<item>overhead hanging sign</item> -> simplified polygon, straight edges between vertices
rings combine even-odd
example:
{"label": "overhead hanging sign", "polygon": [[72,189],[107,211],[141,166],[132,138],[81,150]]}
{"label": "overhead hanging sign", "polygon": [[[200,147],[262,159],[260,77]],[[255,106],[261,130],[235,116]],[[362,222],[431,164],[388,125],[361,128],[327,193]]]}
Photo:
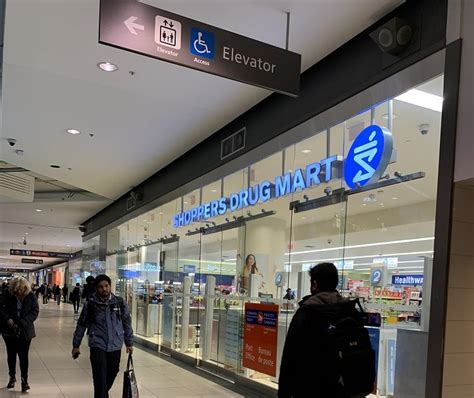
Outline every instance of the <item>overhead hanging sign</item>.
{"label": "overhead hanging sign", "polygon": [[99,43],[112,46],[226,78],[243,82],[293,96],[299,96],[300,88],[301,55],[243,36],[132,0],[100,0]]}
{"label": "overhead hanging sign", "polygon": [[35,264],[39,265],[43,264],[43,260],[42,259],[38,259],[22,258],[21,261],[22,263],[27,264]]}
{"label": "overhead hanging sign", "polygon": [[22,256],[39,257],[61,258],[72,259],[79,257],[83,253],[81,251],[74,253],[49,252],[47,251],[26,250],[22,249],[10,249],[10,255]]}

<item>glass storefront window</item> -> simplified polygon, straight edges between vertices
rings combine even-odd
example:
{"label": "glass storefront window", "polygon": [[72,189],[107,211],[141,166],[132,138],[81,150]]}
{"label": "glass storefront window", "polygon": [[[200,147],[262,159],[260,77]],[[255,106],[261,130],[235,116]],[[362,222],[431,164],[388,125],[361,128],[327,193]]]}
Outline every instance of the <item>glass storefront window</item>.
{"label": "glass storefront window", "polygon": [[[197,363],[210,364],[262,383],[275,387],[286,333],[301,298],[310,293],[308,269],[321,262],[333,262],[339,270],[339,289],[346,298],[359,297],[367,311],[381,313],[380,338],[377,343],[380,379],[378,387],[379,396],[393,395],[393,388],[384,381],[393,377],[397,358],[386,354],[401,337],[404,345],[412,344],[403,331],[428,332],[431,267],[433,256],[441,114],[440,109],[410,101],[410,92],[384,102],[327,128],[256,163],[176,199],[109,231],[108,236],[108,264],[117,264],[117,291],[126,297],[131,307],[137,335],[157,345],[158,349],[178,351],[196,358]],[[383,173],[363,187],[362,168],[355,185],[351,189],[344,174],[345,162],[357,137],[371,124],[390,130],[394,150],[383,158],[388,163]],[[274,304],[278,318],[274,373],[253,368],[246,359],[245,332],[245,307]],[[253,188],[267,181],[270,200],[262,200],[177,228],[174,224],[174,216],[224,198],[228,209],[237,194],[239,202],[252,201]],[[443,77],[441,76],[415,88],[441,98]],[[285,175],[289,176],[290,189],[284,191]],[[356,163],[371,162],[362,156]],[[430,155],[420,157],[420,150]]]}

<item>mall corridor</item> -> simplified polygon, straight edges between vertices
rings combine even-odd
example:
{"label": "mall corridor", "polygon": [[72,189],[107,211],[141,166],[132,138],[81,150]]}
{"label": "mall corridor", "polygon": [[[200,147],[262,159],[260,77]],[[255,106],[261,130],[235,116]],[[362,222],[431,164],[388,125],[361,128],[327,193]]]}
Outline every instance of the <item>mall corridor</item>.
{"label": "mall corridor", "polygon": [[[20,393],[20,385],[18,381],[14,392],[5,388],[8,381],[8,374],[4,342],[1,338],[0,351],[0,398],[12,398],[17,396],[42,397],[54,398],[59,397],[64,397],[68,398],[79,397],[85,398],[93,396],[92,379],[87,344],[86,340],[81,347],[81,357],[75,361],[71,358],[71,338],[75,323],[74,317],[71,305],[62,303],[59,308],[52,301],[47,305],[40,304],[40,317],[35,323],[37,335],[33,340],[30,352],[30,363],[29,380],[31,387],[30,393],[24,394]],[[247,397],[256,396],[247,393],[239,394],[206,379],[172,363],[136,348],[134,358],[136,373],[139,385],[140,398],[159,397],[224,397]],[[121,369],[109,397],[117,398],[122,396],[122,377],[125,364],[125,354],[123,353],[121,363]]]}

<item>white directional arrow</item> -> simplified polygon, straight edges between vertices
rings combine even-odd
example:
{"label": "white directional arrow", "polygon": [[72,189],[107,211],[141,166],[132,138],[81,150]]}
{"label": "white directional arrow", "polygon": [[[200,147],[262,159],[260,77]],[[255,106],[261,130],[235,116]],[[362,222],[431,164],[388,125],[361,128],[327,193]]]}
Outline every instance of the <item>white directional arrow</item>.
{"label": "white directional arrow", "polygon": [[133,35],[137,35],[138,34],[136,30],[140,30],[144,31],[145,27],[142,25],[135,23],[135,22],[138,18],[139,17],[132,16],[131,17],[124,21],[124,23],[127,28]]}

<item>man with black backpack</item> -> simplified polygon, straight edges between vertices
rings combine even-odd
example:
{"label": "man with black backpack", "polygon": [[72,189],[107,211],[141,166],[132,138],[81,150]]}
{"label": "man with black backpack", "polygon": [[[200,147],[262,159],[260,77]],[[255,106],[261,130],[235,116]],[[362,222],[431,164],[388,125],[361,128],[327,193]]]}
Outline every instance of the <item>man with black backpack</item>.
{"label": "man with black backpack", "polygon": [[278,398],[300,398],[298,397],[331,398],[365,397],[373,391],[375,380],[375,354],[371,346],[368,333],[363,324],[363,313],[356,308],[359,304],[358,300],[345,300],[336,289],[339,281],[337,268],[332,263],[323,263],[314,267],[309,271],[311,282],[311,295],[304,297],[291,322],[286,339],[280,368]]}
{"label": "man with black backpack", "polygon": [[121,350],[125,341],[127,354],[133,353],[133,333],[130,314],[127,306],[123,299],[111,293],[111,279],[106,275],[99,275],[95,280],[96,292],[85,302],[74,334],[72,355],[75,360],[80,354],[80,345],[86,329],[89,338],[90,358],[92,368],[94,388],[94,398],[107,398],[114,381],[119,370]]}

